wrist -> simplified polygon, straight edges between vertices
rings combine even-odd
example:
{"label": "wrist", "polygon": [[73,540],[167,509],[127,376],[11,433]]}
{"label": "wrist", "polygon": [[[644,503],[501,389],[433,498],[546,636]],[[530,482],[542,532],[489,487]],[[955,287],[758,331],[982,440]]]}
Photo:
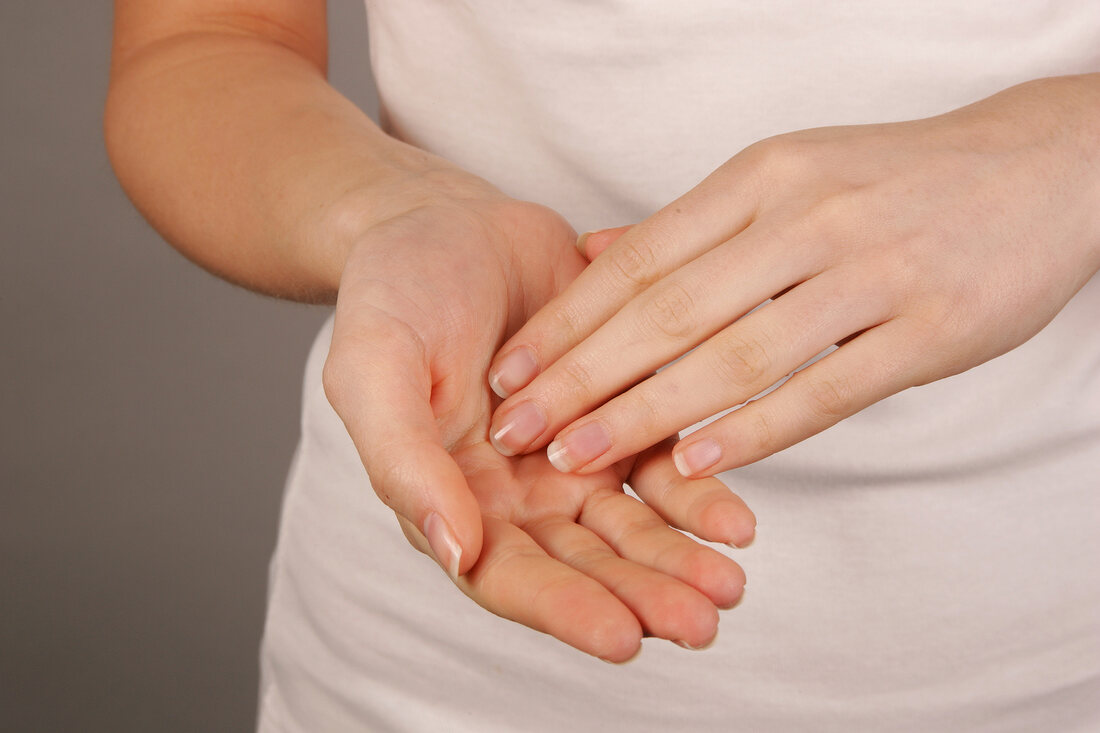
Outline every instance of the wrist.
{"label": "wrist", "polygon": [[1090,275],[1100,271],[1100,207],[1095,204],[1100,201],[1100,73],[1092,73],[1046,80],[1059,87],[1061,105],[1056,112],[1063,116],[1066,128],[1074,142],[1074,153],[1080,157],[1075,163],[1081,166],[1083,188],[1088,192],[1086,196],[1092,216],[1091,225],[1088,229],[1090,237],[1088,243]]}
{"label": "wrist", "polygon": [[944,116],[950,118],[956,115],[969,123],[962,126],[964,138],[958,142],[967,149],[1028,151],[1035,175],[1044,178],[1051,191],[1059,188],[1073,204],[1064,212],[1066,216],[1076,219],[1082,240],[1075,256],[1080,256],[1090,275],[1100,269],[1100,208],[1095,203],[1100,200],[1100,73],[1038,79],[1020,84],[980,102]]}
{"label": "wrist", "polygon": [[303,235],[308,241],[302,250],[324,253],[313,260],[326,299],[334,302],[345,265],[352,250],[364,240],[368,231],[384,222],[425,207],[458,207],[477,210],[509,199],[487,182],[434,155],[389,137],[385,144],[373,149],[371,162],[358,167],[363,174],[346,186],[320,210]]}

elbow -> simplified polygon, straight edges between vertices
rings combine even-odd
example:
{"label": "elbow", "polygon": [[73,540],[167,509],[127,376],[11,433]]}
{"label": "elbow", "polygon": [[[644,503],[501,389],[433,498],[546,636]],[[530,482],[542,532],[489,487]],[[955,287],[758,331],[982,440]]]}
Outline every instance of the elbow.
{"label": "elbow", "polygon": [[125,145],[124,120],[126,113],[124,101],[118,91],[116,85],[113,81],[109,86],[104,105],[102,119],[102,134],[106,152],[111,165],[117,177],[119,177],[120,162],[123,158],[122,149]]}

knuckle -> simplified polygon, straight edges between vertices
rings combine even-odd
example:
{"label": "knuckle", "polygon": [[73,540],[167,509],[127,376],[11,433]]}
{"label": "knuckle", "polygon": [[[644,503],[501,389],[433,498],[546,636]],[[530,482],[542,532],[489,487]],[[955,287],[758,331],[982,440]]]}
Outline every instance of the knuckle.
{"label": "knuckle", "polygon": [[730,335],[720,341],[715,351],[715,368],[719,378],[732,385],[751,386],[759,385],[770,371],[772,362],[768,347],[760,339],[739,335]]}
{"label": "knuckle", "polygon": [[628,290],[635,291],[645,287],[652,283],[658,275],[657,271],[658,257],[656,248],[653,243],[639,237],[611,248],[606,257],[607,264],[616,280]]}
{"label": "knuckle", "polygon": [[575,397],[586,399],[590,396],[593,386],[593,375],[591,371],[579,358],[566,358],[561,363],[561,374],[567,385],[567,392]]}
{"label": "knuckle", "polygon": [[807,385],[807,399],[809,408],[814,416],[822,421],[830,424],[839,420],[847,415],[854,395],[854,389],[850,379],[842,375],[833,375],[828,377],[811,380]]}
{"label": "knuckle", "polygon": [[942,292],[924,293],[911,299],[906,309],[908,319],[914,327],[920,342],[930,348],[938,344],[952,343],[964,335],[966,330],[963,325],[968,319],[971,306],[964,294],[945,287]]}
{"label": "knuckle", "polygon": [[667,407],[653,390],[643,387],[633,390],[631,397],[633,417],[631,421],[635,426],[634,433],[639,431],[650,433],[660,427],[669,413]]}
{"label": "knuckle", "polygon": [[667,514],[670,507],[679,495],[678,489],[683,485],[683,478],[677,473],[657,477],[648,487],[644,500],[660,514]]}
{"label": "knuckle", "polygon": [[397,511],[408,510],[402,503],[407,500],[406,495],[412,493],[409,488],[416,485],[416,475],[409,466],[393,457],[386,451],[373,451],[364,457],[364,466],[377,496],[386,506]]}
{"label": "knuckle", "polygon": [[565,554],[562,559],[565,564],[578,570],[590,569],[596,567],[605,562],[609,559],[609,551],[603,547],[583,547]]}
{"label": "knuckle", "polygon": [[811,159],[812,144],[791,135],[780,135],[760,141],[752,146],[752,155],[761,176],[765,179],[773,182],[797,180],[806,172]]}
{"label": "knuckle", "polygon": [[771,451],[774,441],[775,432],[773,427],[771,418],[762,410],[757,409],[751,411],[748,416],[748,424],[745,434],[748,438],[747,453],[751,455],[767,454]]}
{"label": "knuckle", "polygon": [[864,228],[862,221],[864,210],[857,197],[857,193],[848,189],[825,196],[814,205],[807,222],[816,239],[847,246],[855,244],[853,237],[859,235]]}
{"label": "knuckle", "polygon": [[662,286],[643,306],[640,315],[643,334],[661,337],[675,341],[680,341],[691,336],[696,331],[695,302],[691,293],[682,283],[670,283]]}
{"label": "knuckle", "polygon": [[563,302],[560,307],[555,307],[550,311],[551,321],[548,325],[548,333],[554,334],[554,338],[564,343],[576,343],[582,340],[587,334],[583,328],[580,314],[575,307],[568,303]]}

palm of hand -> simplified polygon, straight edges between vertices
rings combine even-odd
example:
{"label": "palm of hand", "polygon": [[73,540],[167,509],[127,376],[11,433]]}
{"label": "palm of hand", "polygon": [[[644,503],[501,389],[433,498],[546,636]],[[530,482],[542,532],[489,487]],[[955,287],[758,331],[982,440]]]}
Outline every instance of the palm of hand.
{"label": "palm of hand", "polygon": [[326,388],[360,450],[377,492],[396,512],[411,543],[453,569],[426,522],[433,512],[445,518],[462,549],[460,587],[482,606],[605,659],[621,661],[633,656],[644,633],[700,646],[714,637],[718,606],[730,606],[739,598],[745,577],[733,561],[671,529],[670,522],[710,539],[746,534],[740,527],[752,522],[746,507],[715,480],[687,481],[676,475],[665,444],[638,459],[632,483],[649,506],[625,494],[621,486],[629,465],[620,464],[584,477],[561,475],[542,454],[502,457],[488,442],[489,421],[495,400],[486,378],[490,359],[503,340],[580,272],[586,263],[573,246],[573,230],[548,209],[513,203],[486,216],[471,208],[434,207],[415,210],[371,230],[362,261],[350,260],[341,289],[333,346],[326,369]]}

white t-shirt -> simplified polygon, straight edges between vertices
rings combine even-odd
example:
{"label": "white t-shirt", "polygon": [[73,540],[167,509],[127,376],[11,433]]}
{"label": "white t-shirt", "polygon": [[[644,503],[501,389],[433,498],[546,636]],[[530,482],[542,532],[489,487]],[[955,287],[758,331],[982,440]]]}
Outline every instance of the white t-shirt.
{"label": "white t-shirt", "polygon": [[[412,549],[370,487],[353,445],[323,394],[320,375],[331,329],[322,330],[308,360],[304,386],[303,434],[287,486],[262,655],[261,730],[266,731],[854,731],[1098,731],[1100,718],[1100,278],[1094,278],[1038,336],[1010,353],[961,375],[901,393],[776,456],[721,476],[755,510],[760,526],[753,547],[733,553],[750,578],[744,601],[722,617],[718,642],[702,653],[647,639],[640,657],[625,666],[610,666],[481,609],[454,588],[435,564]],[[1100,1],[1086,0],[812,2],[808,0],[368,0],[372,62],[389,132],[443,156],[518,196],[563,212],[578,231],[638,221],[689,188],[738,150],[763,137],[803,128],[909,119],[941,113],[1033,77],[1100,70]]]}

